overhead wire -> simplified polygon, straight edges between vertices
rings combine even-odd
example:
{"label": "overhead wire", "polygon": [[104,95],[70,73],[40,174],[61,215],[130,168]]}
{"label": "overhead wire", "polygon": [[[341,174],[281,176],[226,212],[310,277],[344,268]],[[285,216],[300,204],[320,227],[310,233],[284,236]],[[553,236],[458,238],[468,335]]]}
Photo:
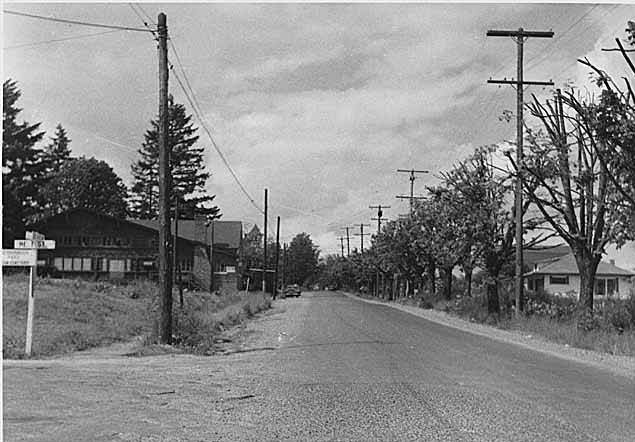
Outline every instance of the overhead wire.
{"label": "overhead wire", "polygon": [[37,19],[47,21],[49,21],[84,26],[102,28],[121,30],[129,31],[144,32],[153,32],[147,29],[124,26],[95,23],[76,20],[64,19],[33,14],[26,13],[4,9],[4,13],[19,16]]}
{"label": "overhead wire", "polygon": [[59,42],[80,39],[103,35],[122,31],[117,29],[116,30],[112,30],[95,33],[85,34],[56,39],[45,40],[36,42],[20,44],[9,46],[3,48],[4,50],[8,50],[20,48],[33,47]]}

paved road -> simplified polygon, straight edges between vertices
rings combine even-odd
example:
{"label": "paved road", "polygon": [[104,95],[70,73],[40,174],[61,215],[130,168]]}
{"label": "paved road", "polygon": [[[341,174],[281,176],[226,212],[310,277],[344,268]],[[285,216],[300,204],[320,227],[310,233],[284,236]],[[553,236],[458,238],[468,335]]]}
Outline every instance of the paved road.
{"label": "paved road", "polygon": [[4,364],[4,440],[112,440],[159,441],[262,440],[499,441],[635,441],[635,380],[598,369],[450,328],[383,305],[370,304],[335,293],[317,292],[276,302],[273,310],[248,325],[239,348],[225,355],[210,357],[172,356],[94,360],[88,358]]}
{"label": "paved road", "polygon": [[286,300],[287,313],[297,317],[279,337],[283,342],[279,349],[260,356],[262,365],[278,373],[267,376],[268,385],[261,383],[255,393],[259,398],[240,408],[237,420],[250,424],[232,436],[269,439],[282,438],[296,440],[360,440],[535,441],[565,440],[570,441],[635,441],[635,383],[631,380],[586,366],[446,327],[382,305],[374,305],[329,292],[306,294],[298,300]]}

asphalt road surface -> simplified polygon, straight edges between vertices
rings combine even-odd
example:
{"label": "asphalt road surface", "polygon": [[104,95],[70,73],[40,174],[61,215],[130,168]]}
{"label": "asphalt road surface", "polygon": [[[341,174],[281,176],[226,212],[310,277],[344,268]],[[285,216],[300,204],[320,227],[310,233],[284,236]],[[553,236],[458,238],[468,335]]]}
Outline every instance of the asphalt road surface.
{"label": "asphalt road surface", "polygon": [[[63,383],[89,369],[92,387],[75,386],[82,406],[95,411],[64,418],[69,412],[59,411],[57,427],[38,427],[47,434],[34,435],[35,428],[18,419],[22,398],[14,385],[5,396],[5,438],[63,440],[321,440],[392,441],[635,441],[635,380],[608,371],[447,327],[383,305],[370,304],[332,292],[304,293],[301,298],[277,301],[274,310],[249,324],[241,348],[220,356],[197,358],[180,356],[128,359],[123,364],[94,362],[83,367],[74,365],[51,366],[48,383]],[[138,390],[160,378],[168,394],[140,399],[125,392]],[[5,385],[43,376],[31,370],[10,367],[14,377],[8,379],[5,365]],[[45,407],[74,410],[69,399],[59,399],[50,386]],[[35,398],[22,404],[32,416],[39,416]],[[104,384],[102,376],[111,378],[103,396],[98,393]]]}

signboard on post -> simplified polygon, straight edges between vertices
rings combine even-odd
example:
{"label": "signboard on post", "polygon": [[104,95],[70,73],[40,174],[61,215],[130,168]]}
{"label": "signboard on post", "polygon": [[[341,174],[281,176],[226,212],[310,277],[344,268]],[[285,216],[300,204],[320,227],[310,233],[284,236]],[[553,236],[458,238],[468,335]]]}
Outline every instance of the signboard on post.
{"label": "signboard on post", "polygon": [[37,251],[34,249],[2,249],[2,266],[35,266],[37,258]]}
{"label": "signboard on post", "polygon": [[55,249],[55,241],[51,240],[46,240],[44,235],[37,232],[26,232],[25,240],[15,240],[14,245],[15,249],[2,249],[2,266],[23,266],[30,267],[29,283],[29,287],[27,303],[27,317],[26,332],[25,353],[28,357],[31,353],[32,343],[32,336],[34,317],[34,287],[37,264],[37,249]]}
{"label": "signboard on post", "polygon": [[55,249],[55,240],[33,239],[26,239],[24,240],[14,240],[14,245],[15,249]]}

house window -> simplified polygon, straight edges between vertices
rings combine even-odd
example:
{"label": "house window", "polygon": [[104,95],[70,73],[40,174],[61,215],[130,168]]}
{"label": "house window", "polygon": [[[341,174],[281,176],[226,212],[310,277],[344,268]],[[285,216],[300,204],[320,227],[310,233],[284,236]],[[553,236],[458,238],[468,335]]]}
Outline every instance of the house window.
{"label": "house window", "polygon": [[82,270],[85,271],[91,271],[92,269],[92,262],[91,258],[83,258],[82,261]]}
{"label": "house window", "polygon": [[63,270],[63,258],[59,257],[55,257],[53,263],[54,267],[58,270]]}
{"label": "house window", "polygon": [[607,292],[607,294],[610,295],[615,294],[619,292],[619,286],[618,279],[616,278],[611,278],[613,279],[608,279],[606,280],[607,288],[606,286]]}
{"label": "house window", "polygon": [[550,276],[550,284],[553,285],[568,285],[569,283],[569,277],[567,276]]}
{"label": "house window", "polygon": [[606,280],[604,279],[596,279],[595,282],[595,294],[599,296],[602,296],[606,294]]}
{"label": "house window", "polygon": [[73,267],[72,268],[73,260],[72,258],[63,258],[63,270],[66,271],[72,271]]}

